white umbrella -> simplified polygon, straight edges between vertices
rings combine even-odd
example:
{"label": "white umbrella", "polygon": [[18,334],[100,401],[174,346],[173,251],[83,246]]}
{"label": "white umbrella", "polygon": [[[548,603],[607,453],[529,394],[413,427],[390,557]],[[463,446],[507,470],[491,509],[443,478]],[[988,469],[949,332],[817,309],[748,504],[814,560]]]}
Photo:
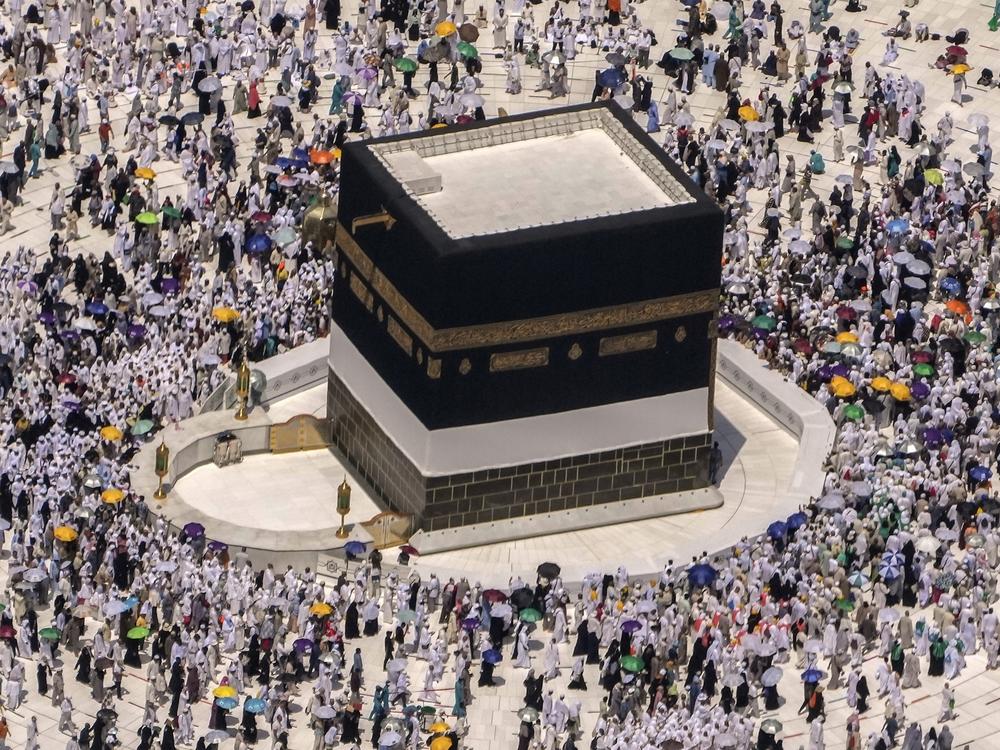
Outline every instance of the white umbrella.
{"label": "white umbrella", "polygon": [[92,331],[96,331],[97,325],[92,319],[86,318],[78,318],[73,323],[73,327],[74,327],[80,330]]}
{"label": "white umbrella", "polygon": [[729,672],[722,679],[722,684],[731,688],[735,688],[742,684],[745,678],[741,674],[734,672]]}
{"label": "white umbrella", "polygon": [[336,714],[336,710],[333,706],[327,705],[323,705],[316,708],[313,713],[317,718],[324,719],[332,719]]}
{"label": "white umbrella", "polygon": [[763,657],[772,656],[777,653],[777,648],[775,644],[769,641],[761,644],[757,651],[758,655]]}
{"label": "white umbrella", "polygon": [[919,276],[921,276],[929,274],[931,270],[931,266],[927,262],[917,259],[916,259],[907,263],[907,270]]}
{"label": "white umbrella", "polygon": [[481,107],[485,104],[485,100],[483,96],[475,93],[468,93],[460,96],[459,101],[466,107],[474,108]]}
{"label": "white umbrella", "polygon": [[761,683],[765,686],[772,687],[778,684],[783,674],[783,670],[779,667],[773,665],[764,672],[761,678]]}
{"label": "white umbrella", "polygon": [[506,603],[499,603],[492,606],[490,610],[491,617],[506,617],[512,615],[512,609],[510,605]]}
{"label": "white umbrella", "polygon": [[880,622],[886,622],[890,623],[898,621],[902,615],[894,608],[884,608],[879,611],[878,618]]}
{"label": "white umbrella", "polygon": [[796,255],[804,255],[808,253],[812,247],[811,243],[804,240],[795,240],[789,243],[789,250]]}
{"label": "white umbrella", "polygon": [[155,305],[149,309],[149,314],[155,317],[168,317],[171,313],[170,308],[164,305]]}
{"label": "white umbrella", "polygon": [[748,132],[759,133],[764,133],[773,128],[773,124],[761,121],[752,121],[745,124],[745,127]]}
{"label": "white umbrella", "polygon": [[198,85],[199,92],[208,93],[212,93],[222,88],[222,83],[218,78],[211,76],[202,80]]}
{"label": "white umbrella", "polygon": [[160,304],[164,299],[163,295],[154,291],[150,291],[143,295],[142,300],[144,306],[154,306]]}
{"label": "white umbrella", "polygon": [[732,6],[727,2],[716,2],[711,8],[709,12],[720,22],[727,21],[732,12]]}
{"label": "white umbrella", "polygon": [[728,131],[738,131],[740,128],[740,124],[733,120],[727,118],[720,121],[719,126]]}
{"label": "white umbrella", "polygon": [[694,124],[694,116],[684,110],[674,117],[673,122],[678,126],[689,126]]}
{"label": "white umbrella", "polygon": [[[654,601],[647,599],[642,599],[636,606],[636,612],[641,613],[651,613],[657,611],[657,606]],[[494,606],[490,613],[495,612],[496,607]]]}
{"label": "white umbrella", "polygon": [[849,576],[848,580],[855,588],[861,588],[868,584],[870,580],[866,574],[860,571],[856,571]]}
{"label": "white umbrella", "polygon": [[963,172],[970,176],[979,177],[983,175],[985,171],[983,165],[976,162],[968,163],[963,166]]}
{"label": "white umbrella", "polygon": [[944,541],[954,541],[958,539],[958,531],[942,526],[935,530],[934,535],[937,539]]}
{"label": "white umbrella", "polygon": [[973,113],[968,118],[969,124],[978,129],[978,128],[989,124],[989,116],[983,113]]}
{"label": "white umbrella", "polygon": [[823,650],[823,645],[822,641],[818,639],[813,638],[806,641],[804,645],[804,650],[808,653],[818,653]]}
{"label": "white umbrella", "polygon": [[46,580],[48,577],[45,572],[37,568],[33,568],[26,571],[23,576],[23,580],[36,583]]}
{"label": "white umbrella", "polygon": [[290,107],[292,103],[291,99],[289,97],[282,95],[273,97],[270,101],[270,105],[274,107]]}
{"label": "white umbrella", "polygon": [[898,265],[907,265],[915,259],[913,255],[906,251],[901,251],[893,254],[892,257],[893,262]]}
{"label": "white umbrella", "polygon": [[916,550],[931,554],[935,554],[940,546],[940,541],[929,535],[925,535],[918,538],[914,545]]}
{"label": "white umbrella", "polygon": [[117,600],[108,602],[104,605],[103,610],[104,614],[112,617],[120,614],[128,610],[123,601]]}
{"label": "white umbrella", "polygon": [[825,495],[817,502],[817,506],[825,510],[839,510],[845,508],[845,500],[842,494],[838,492],[830,492]]}
{"label": "white umbrella", "polygon": [[402,738],[398,732],[392,731],[388,731],[380,734],[379,739],[379,745],[382,747],[389,747],[398,743],[399,743]]}
{"label": "white umbrella", "polygon": [[178,565],[175,561],[162,561],[155,566],[154,570],[157,572],[163,572],[172,573],[177,569]]}
{"label": "white umbrella", "polygon": [[842,184],[853,184],[853,176],[848,174],[841,174],[835,178],[835,182]]}
{"label": "white umbrella", "polygon": [[800,239],[802,233],[800,228],[796,227],[790,227],[782,232],[782,236],[792,240]]}

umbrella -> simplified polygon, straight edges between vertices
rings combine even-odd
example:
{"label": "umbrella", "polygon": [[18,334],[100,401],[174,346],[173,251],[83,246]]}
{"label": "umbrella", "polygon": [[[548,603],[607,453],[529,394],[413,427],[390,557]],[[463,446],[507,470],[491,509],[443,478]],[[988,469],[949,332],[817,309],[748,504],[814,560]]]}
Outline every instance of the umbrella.
{"label": "umbrella", "polygon": [[751,322],[752,327],[758,329],[766,331],[773,331],[777,325],[776,319],[768,315],[757,315]]}
{"label": "umbrella", "polygon": [[905,563],[905,557],[900,551],[888,551],[883,554],[882,559],[883,563],[897,567],[902,567]]}
{"label": "umbrella", "polygon": [[62,632],[57,628],[53,627],[47,627],[39,630],[38,635],[41,639],[52,641],[59,641]]}
{"label": "umbrella", "polygon": [[532,623],[540,621],[542,618],[542,613],[533,608],[527,608],[519,611],[519,619],[523,622]]}
{"label": "umbrella", "polygon": [[122,601],[114,600],[105,604],[102,609],[104,614],[111,617],[122,614],[124,612],[128,609]]}
{"label": "umbrella", "polygon": [[759,120],[759,116],[754,108],[748,105],[744,105],[738,109],[738,115],[746,122]]}
{"label": "umbrella", "polygon": [[964,339],[968,342],[974,345],[979,345],[986,341],[986,336],[979,331],[973,330],[969,330],[964,335]]}
{"label": "umbrella", "polygon": [[266,701],[259,698],[252,698],[244,703],[244,708],[248,713],[255,714],[263,713],[266,709]]}
{"label": "umbrella", "polygon": [[479,53],[476,47],[469,42],[461,41],[456,48],[462,57],[473,59],[479,58]]}
{"label": "umbrella", "polygon": [[213,690],[213,696],[217,698],[235,698],[238,694],[237,690],[233,687],[229,685],[221,685]]}
{"label": "umbrella", "polygon": [[637,620],[632,619],[626,621],[621,624],[621,630],[626,633],[630,634],[634,633],[638,631],[642,628],[642,623]]}
{"label": "umbrella", "polygon": [[864,419],[865,413],[864,409],[860,406],[856,404],[846,404],[842,413],[847,420],[856,422]]}
{"label": "umbrella", "polygon": [[459,38],[463,41],[469,42],[471,43],[477,41],[480,35],[478,27],[472,23],[464,23],[459,27],[458,32]]}
{"label": "umbrella", "polygon": [[537,567],[536,571],[538,576],[549,579],[552,579],[560,575],[561,569],[559,565],[551,562],[544,562]]}
{"label": "umbrella", "polygon": [[177,219],[181,218],[181,212],[177,208],[167,205],[169,206],[165,206],[161,209],[161,213],[165,216],[169,218]]}
{"label": "umbrella", "polygon": [[899,620],[901,616],[897,610],[893,608],[884,608],[879,611],[878,618],[880,622],[887,622],[891,623]]}
{"label": "umbrella", "polygon": [[706,563],[702,563],[691,566],[688,570],[688,578],[690,583],[694,586],[706,586],[713,582],[717,576],[717,571],[711,566]]}
{"label": "umbrella", "polygon": [[775,735],[782,731],[783,727],[782,723],[777,718],[770,718],[761,722],[760,727],[760,731],[766,734]]}
{"label": "umbrella", "polygon": [[773,539],[784,538],[787,533],[787,525],[781,521],[776,521],[767,526],[767,534]]}
{"label": "umbrella", "polygon": [[966,546],[975,549],[983,547],[986,541],[985,536],[979,533],[970,534],[966,539]]}
{"label": "umbrella", "polygon": [[229,733],[224,730],[216,729],[208,732],[203,736],[207,745],[208,745],[229,739],[230,737]]}
{"label": "umbrella", "polygon": [[483,652],[482,657],[485,662],[491,664],[497,664],[502,660],[502,656],[501,652],[495,649],[491,649]]}
{"label": "umbrella", "polygon": [[434,738],[430,743],[430,750],[449,750],[453,743],[452,737],[443,735]]}
{"label": "umbrella", "polygon": [[923,174],[926,181],[932,185],[938,186],[944,184],[944,173],[940,170],[935,168],[925,169]]}
{"label": "umbrella", "polygon": [[150,633],[149,628],[138,626],[139,627],[134,627],[129,630],[126,635],[128,639],[137,640],[141,640],[147,637]]}
{"label": "umbrella", "polygon": [[401,57],[403,58],[398,58],[393,62],[393,66],[398,70],[405,73],[412,73],[416,71],[418,67],[417,61],[407,57]]}
{"label": "umbrella", "polygon": [[465,630],[471,632],[477,630],[481,624],[479,619],[474,617],[470,617],[462,620],[461,627]]}
{"label": "umbrella", "polygon": [[611,52],[605,55],[605,60],[611,65],[617,67],[625,65],[627,62],[627,58],[619,52]]}
{"label": "umbrella", "polygon": [[271,240],[267,235],[259,234],[250,238],[246,246],[249,253],[265,253],[271,248]]}
{"label": "umbrella", "polygon": [[941,280],[939,284],[940,288],[950,294],[955,295],[960,293],[962,288],[961,282],[957,279],[951,276],[949,276]]}
{"label": "umbrella", "polygon": [[72,614],[74,617],[81,618],[92,617],[96,615],[96,610],[91,605],[78,605],[73,609]]}
{"label": "umbrella", "polygon": [[779,667],[773,666],[766,670],[761,677],[761,683],[767,687],[772,687],[778,684],[783,674],[783,670]]}
{"label": "umbrella", "polygon": [[986,481],[991,478],[992,472],[987,467],[979,465],[971,468],[968,473],[971,480],[977,483],[981,483]]}
{"label": "umbrella", "polygon": [[333,706],[327,705],[320,705],[313,712],[314,716],[320,719],[330,719],[336,717],[336,710]]}
{"label": "umbrella", "polygon": [[272,235],[272,239],[278,244],[283,247],[289,245],[297,239],[297,233],[291,227],[284,227]]}
{"label": "umbrella", "polygon": [[68,526],[60,526],[55,529],[53,533],[54,537],[59,540],[65,542],[72,542],[77,538],[78,534],[76,530]]}
{"label": "umbrella", "polygon": [[969,65],[962,63],[950,65],[950,73],[957,75],[964,74],[972,69]]}
{"label": "umbrella", "polygon": [[460,96],[459,101],[464,107],[473,108],[482,107],[485,103],[484,97],[478,94],[472,93],[468,93]]}
{"label": "umbrella", "polygon": [[321,617],[330,615],[333,611],[332,606],[325,602],[317,602],[310,606],[310,613]]}
{"label": "umbrella", "polygon": [[971,162],[963,165],[963,172],[972,177],[980,177],[985,174],[985,170],[984,166],[976,162]]}
{"label": "umbrella", "polygon": [[402,735],[398,732],[391,730],[380,733],[378,740],[380,747],[388,747],[398,744],[402,739]]}
{"label": "umbrella", "polygon": [[948,310],[958,315],[968,315],[970,311],[968,304],[963,301],[956,299],[951,299],[944,305]]}
{"label": "umbrella", "polygon": [[148,167],[140,167],[135,170],[134,174],[137,178],[149,180],[153,180],[156,176],[156,172],[152,169]]}
{"label": "umbrella", "polygon": [[681,47],[675,47],[668,52],[669,56],[676,60],[683,61],[693,60],[694,54],[689,48]]}
{"label": "umbrella", "polygon": [[205,529],[203,525],[197,522],[188,522],[183,528],[184,533],[190,538],[199,538],[204,535]]}
{"label": "umbrella", "polygon": [[397,614],[399,620],[404,623],[412,622],[416,619],[416,615],[415,611],[407,608],[399,610]]}
{"label": "umbrella", "polygon": [[137,215],[135,221],[140,224],[149,226],[157,224],[159,220],[156,214],[152,212],[146,211]]}
{"label": "umbrella", "polygon": [[808,519],[805,513],[800,511],[790,515],[786,521],[788,528],[794,531],[806,525]]}
{"label": "umbrella", "polygon": [[889,390],[894,399],[901,401],[907,401],[910,399],[911,395],[910,389],[903,383],[896,382],[892,384]]}
{"label": "umbrella", "polygon": [[898,567],[884,563],[879,566],[879,575],[886,580],[892,580],[896,578],[900,575],[901,571]]}
{"label": "umbrella", "polygon": [[443,733],[448,732],[451,728],[447,723],[439,720],[431,725],[428,730],[433,733]]}
{"label": "umbrella", "polygon": [[310,652],[314,647],[314,643],[311,639],[305,638],[299,638],[294,641],[293,647],[297,652],[302,653]]}
{"label": "umbrella", "polygon": [[527,723],[533,723],[538,720],[539,714],[536,709],[530,707],[526,707],[519,710],[518,716],[521,721]]}
{"label": "umbrella", "polygon": [[270,106],[278,108],[286,108],[291,106],[292,102],[290,98],[286,96],[282,95],[278,95],[271,98],[270,102]]}
{"label": "umbrella", "polygon": [[109,425],[101,428],[100,433],[101,438],[112,442],[120,440],[123,436],[121,430],[114,426]]}
{"label": "umbrella", "polygon": [[891,221],[886,225],[886,229],[891,233],[901,233],[905,231],[909,228],[909,223],[906,219],[898,218]]}
{"label": "umbrella", "polygon": [[230,697],[216,699],[215,704],[224,710],[231,710],[237,707],[239,704],[237,699]]}
{"label": "umbrella", "polygon": [[846,81],[842,81],[833,86],[833,91],[838,94],[849,94],[854,90],[854,86],[850,82]]}
{"label": "umbrella", "polygon": [[347,554],[356,556],[364,553],[366,549],[365,543],[355,540],[353,540],[346,543],[344,549]]}
{"label": "umbrella", "polygon": [[814,668],[810,668],[801,673],[801,677],[802,681],[812,684],[813,683],[817,683],[824,677],[824,673],[820,670]]}
{"label": "umbrella", "polygon": [[458,29],[452,21],[445,20],[438,23],[435,27],[435,34],[441,37],[445,37],[457,33]]}
{"label": "umbrella", "polygon": [[870,582],[869,577],[864,573],[860,571],[856,571],[847,578],[851,585],[857,588],[862,588]]}
{"label": "umbrella", "polygon": [[601,72],[598,80],[599,84],[603,87],[611,89],[615,89],[624,83],[626,79],[626,74],[617,68],[609,68]]}
{"label": "umbrella", "polygon": [[239,318],[239,313],[234,309],[230,307],[217,307],[212,310],[212,316],[217,320],[224,323],[233,322]]}
{"label": "umbrella", "polygon": [[408,544],[400,546],[400,552],[410,556],[418,556],[419,554],[418,550],[411,545]]}
{"label": "umbrella", "polygon": [[640,657],[629,655],[627,655],[621,658],[620,663],[622,669],[628,672],[635,673],[641,672],[646,667],[644,662]]}
{"label": "umbrella", "polygon": [[[507,595],[501,591],[496,589],[488,589],[482,593],[483,599],[492,604],[495,604],[506,601]],[[493,607],[491,612],[495,613],[497,607]]]}
{"label": "umbrella", "polygon": [[48,577],[45,572],[37,568],[32,568],[23,573],[23,580],[33,583],[38,583],[47,579]]}
{"label": "umbrella", "polygon": [[913,370],[916,375],[923,377],[929,377],[935,375],[935,369],[932,365],[925,363],[920,363],[914,366]]}
{"label": "umbrella", "polygon": [[101,495],[102,501],[107,504],[115,504],[119,502],[124,498],[124,494],[122,490],[115,488],[108,488],[103,491]]}
{"label": "umbrella", "polygon": [[499,603],[492,606],[490,611],[491,617],[503,618],[511,615],[513,611],[511,605],[506,603]]}
{"label": "umbrella", "polygon": [[134,436],[141,436],[147,434],[155,426],[153,421],[148,419],[140,419],[135,422],[130,431]]}
{"label": "umbrella", "polygon": [[181,122],[185,125],[197,125],[204,121],[205,116],[199,112],[187,112],[181,116]]}

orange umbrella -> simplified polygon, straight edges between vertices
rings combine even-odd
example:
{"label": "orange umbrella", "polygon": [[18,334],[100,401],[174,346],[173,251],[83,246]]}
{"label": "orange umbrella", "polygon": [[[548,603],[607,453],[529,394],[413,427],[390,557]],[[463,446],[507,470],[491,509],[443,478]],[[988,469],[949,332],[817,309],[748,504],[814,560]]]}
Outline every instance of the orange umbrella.
{"label": "orange umbrella", "polygon": [[859,340],[857,335],[852,332],[846,331],[837,334],[836,341],[840,343],[858,343]]}
{"label": "orange umbrella", "polygon": [[333,152],[324,150],[312,150],[310,153],[310,158],[313,164],[328,164],[335,160]]}
{"label": "orange umbrella", "polygon": [[890,391],[894,398],[899,401],[910,401],[911,395],[909,387],[902,383],[897,382],[892,384]]}
{"label": "orange umbrella", "polygon": [[437,24],[435,28],[435,32],[438,36],[445,37],[457,33],[457,27],[453,22],[446,20]]}
{"label": "orange umbrella", "polygon": [[886,376],[877,376],[871,380],[871,386],[873,390],[880,392],[885,392],[889,391],[892,385],[891,381]]}
{"label": "orange umbrella", "polygon": [[967,315],[970,311],[968,304],[960,300],[952,299],[947,302],[945,306],[951,312],[961,315]]}
{"label": "orange umbrella", "polygon": [[739,108],[738,115],[745,121],[758,121],[759,116],[755,109],[752,106],[746,105]]}

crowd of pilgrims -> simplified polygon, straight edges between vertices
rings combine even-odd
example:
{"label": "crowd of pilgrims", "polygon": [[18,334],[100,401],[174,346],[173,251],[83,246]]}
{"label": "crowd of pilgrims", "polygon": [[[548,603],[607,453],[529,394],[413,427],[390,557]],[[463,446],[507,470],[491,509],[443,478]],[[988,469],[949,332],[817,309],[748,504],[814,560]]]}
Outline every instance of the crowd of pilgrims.
{"label": "crowd of pilgrims", "polygon": [[[615,54],[592,96],[623,101],[726,212],[721,335],[736,339],[828,406],[838,430],[824,495],[723,555],[667,563],[658,580],[632,580],[624,569],[569,584],[554,565],[500,589],[418,574],[369,550],[335,583],[308,571],[256,566],[194,527],[172,532],[129,488],[129,460],[142,442],[195,412],[245,356],[256,361],[325,335],[333,267],[331,248],[303,241],[298,232],[308,206],[338,190],[335,151],[348,139],[482,117],[481,62],[433,32],[443,19],[487,29],[486,11],[467,19],[462,2],[363,4],[358,18],[342,17],[338,0],[286,9],[285,3],[139,4],[84,2],[8,5],[0,42],[6,61],[0,128],[13,153],[0,167],[0,232],[16,231],[24,191],[41,171],[71,162],[74,184],[55,187],[48,208],[54,234],[46,251],[8,241],[0,275],[0,315],[0,515],[9,552],[0,619],[0,672],[5,710],[24,717],[43,695],[58,711],[66,748],[287,745],[294,720],[309,725],[317,749],[367,742],[387,748],[461,747],[468,730],[466,708],[495,688],[495,669],[524,678],[519,730],[507,745],[528,748],[777,748],[792,743],[823,749],[827,693],[846,697],[847,748],[951,748],[957,683],[969,656],[982,653],[988,670],[998,665],[996,501],[989,482],[999,446],[995,372],[999,210],[988,195],[991,155],[988,118],[967,117],[979,140],[971,161],[952,148],[953,114],[928,125],[921,80],[852,58],[859,33],[822,25],[825,5],[811,2],[809,32],[796,20],[785,29],[780,3],[688,8],[686,32],[676,42],[693,56],[663,54],[657,69],[648,67],[653,36],[639,19],[645,8],[617,2],[560,5],[539,25],[531,5],[495,3],[491,26],[512,94],[520,91],[522,63],[555,96],[565,95],[565,60],[588,49]],[[146,682],[139,736],[118,728],[116,704],[138,673]],[[724,92],[725,104],[711,125],[696,125],[687,96],[702,85]],[[0,740],[31,750],[45,746],[34,717],[20,721],[0,721]],[[937,721],[920,725],[907,718],[908,700],[923,683],[941,698]],[[824,128],[834,130],[832,154],[815,150],[803,164],[779,148],[791,138],[810,144]],[[917,42],[942,46],[938,76],[957,61],[966,30],[934,40],[917,25]],[[142,173],[168,162],[179,164],[183,185],[172,192]],[[775,717],[785,701],[799,707],[805,725],[791,741]],[[90,690],[85,722],[63,681],[76,679]],[[383,639],[383,663],[364,663],[362,639]],[[811,180],[844,164],[830,194],[818,195]],[[103,258],[77,250],[82,236],[106,236]],[[742,81],[749,65],[773,80],[753,94]],[[652,101],[653,82],[666,73],[676,81],[662,102]],[[409,47],[428,76],[426,85],[401,63]],[[591,692],[602,696],[594,724],[580,712]],[[204,699],[213,703],[208,725],[195,722],[193,709]],[[905,14],[888,41],[912,33]],[[245,122],[256,123],[252,147],[241,142]],[[333,79],[328,112],[318,90]],[[144,437],[131,429],[146,419],[154,426]],[[121,133],[111,119],[127,108]]]}

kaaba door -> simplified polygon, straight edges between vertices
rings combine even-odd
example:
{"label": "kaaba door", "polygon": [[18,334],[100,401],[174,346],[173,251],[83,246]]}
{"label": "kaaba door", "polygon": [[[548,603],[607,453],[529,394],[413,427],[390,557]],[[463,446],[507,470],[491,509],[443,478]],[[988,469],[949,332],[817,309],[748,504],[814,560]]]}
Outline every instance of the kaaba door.
{"label": "kaaba door", "polygon": [[284,423],[272,425],[270,429],[269,440],[271,453],[278,453],[327,448],[330,444],[330,429],[328,420],[318,418],[311,415],[298,415]]}

